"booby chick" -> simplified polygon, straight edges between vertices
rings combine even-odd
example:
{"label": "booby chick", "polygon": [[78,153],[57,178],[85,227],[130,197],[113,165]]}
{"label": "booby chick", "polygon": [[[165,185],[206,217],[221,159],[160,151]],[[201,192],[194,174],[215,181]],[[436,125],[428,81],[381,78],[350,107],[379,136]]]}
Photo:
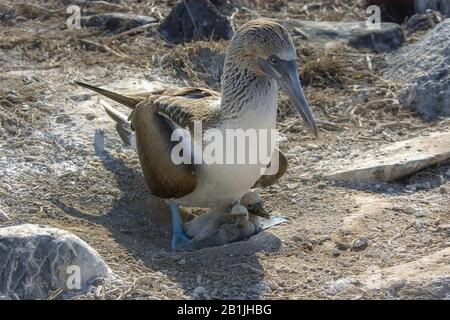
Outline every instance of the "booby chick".
{"label": "booby chick", "polygon": [[[91,89],[132,109],[129,119],[139,158],[147,186],[152,194],[166,200],[172,211],[172,249],[184,249],[190,240],[183,229],[178,206],[212,208],[222,208],[232,203],[239,205],[240,198],[261,178],[262,172],[268,163],[260,160],[255,163],[204,163],[196,164],[187,162],[175,163],[171,157],[172,151],[180,142],[171,140],[173,131],[180,128],[185,132],[182,142],[188,147],[194,145],[194,125],[196,121],[201,121],[203,132],[212,128],[224,134],[229,130],[272,130],[276,128],[277,98],[278,85],[284,89],[292,101],[312,133],[317,136],[316,124],[301,87],[298,75],[296,61],[297,54],[289,34],[280,24],[265,20],[255,20],[246,23],[239,28],[230,42],[226,55],[223,73],[221,94],[211,90],[193,87],[159,90],[142,96],[126,96],[86,84],[77,82],[81,86]],[[196,159],[195,148],[185,148],[182,154],[188,159]],[[234,151],[246,153],[251,149],[247,147]],[[122,116],[115,121],[124,121]]]}
{"label": "booby chick", "polygon": [[241,198],[240,205],[230,206],[221,210],[210,212],[199,216],[184,224],[184,228],[187,234],[191,239],[189,243],[189,248],[194,249],[198,249],[206,247],[223,245],[229,243],[248,239],[252,236],[261,231],[261,218],[270,218],[269,214],[264,208],[263,201],[257,192],[249,192]]}

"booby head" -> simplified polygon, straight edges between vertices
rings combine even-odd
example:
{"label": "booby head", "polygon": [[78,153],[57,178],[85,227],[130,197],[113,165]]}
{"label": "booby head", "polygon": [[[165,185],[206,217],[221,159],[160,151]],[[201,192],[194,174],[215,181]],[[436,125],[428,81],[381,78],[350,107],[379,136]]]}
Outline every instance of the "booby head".
{"label": "booby head", "polygon": [[265,218],[270,218],[270,214],[264,209],[264,206],[263,201],[259,194],[255,192],[249,192],[242,196],[242,197],[240,201],[241,205],[245,207],[251,215],[253,215]]}
{"label": "booby head", "polygon": [[247,67],[258,74],[267,76],[275,80],[280,87],[286,92],[312,133],[317,137],[317,130],[315,120],[303,92],[298,75],[296,62],[297,56],[293,42],[286,29],[278,23],[267,20],[260,19],[247,22],[238,29],[230,44],[229,50],[235,48],[239,51],[241,58],[245,60]]}
{"label": "booby head", "polygon": [[241,226],[248,222],[249,218],[249,213],[247,209],[242,205],[234,205],[230,214],[235,220],[235,225],[240,226]]}

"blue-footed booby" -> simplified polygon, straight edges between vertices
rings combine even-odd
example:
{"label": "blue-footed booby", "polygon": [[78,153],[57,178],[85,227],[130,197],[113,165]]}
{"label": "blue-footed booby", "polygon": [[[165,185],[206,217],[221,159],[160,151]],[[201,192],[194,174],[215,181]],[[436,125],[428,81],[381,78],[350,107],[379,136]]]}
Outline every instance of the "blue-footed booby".
{"label": "blue-footed booby", "polygon": [[[267,178],[260,179],[267,162],[245,163],[174,163],[171,150],[180,143],[171,139],[174,130],[181,129],[187,132],[182,139],[188,146],[193,145],[194,122],[201,121],[203,132],[212,129],[224,133],[228,130],[274,130],[276,125],[278,84],[286,92],[312,133],[317,136],[316,124],[301,87],[296,64],[296,50],[286,29],[279,24],[268,20],[254,20],[246,23],[237,30],[228,47],[224,64],[221,93],[207,89],[192,87],[165,89],[138,96],[126,96],[76,81],[76,83],[112,99],[132,109],[128,119],[111,108],[106,108],[107,113],[118,123],[117,128],[122,138],[128,139],[126,127],[129,121],[143,173],[148,187],[152,194],[166,200],[172,212],[172,246],[173,250],[185,248],[190,239],[184,232],[178,206],[213,208],[222,208],[232,203],[239,206],[239,200],[253,185],[268,185]],[[281,165],[277,173],[271,175],[268,180],[276,181],[286,170],[286,166]],[[195,148],[185,148],[182,152],[189,152],[188,158],[195,158]],[[248,152],[249,147],[236,152]],[[281,163],[287,161],[282,157]]]}

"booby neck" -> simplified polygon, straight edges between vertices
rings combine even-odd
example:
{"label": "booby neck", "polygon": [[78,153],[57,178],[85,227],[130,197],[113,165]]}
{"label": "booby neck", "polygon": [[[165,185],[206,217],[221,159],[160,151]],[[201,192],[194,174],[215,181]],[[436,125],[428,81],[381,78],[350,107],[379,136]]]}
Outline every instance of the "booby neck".
{"label": "booby neck", "polygon": [[238,118],[249,114],[270,113],[268,109],[274,109],[270,111],[276,112],[277,104],[277,82],[263,73],[255,71],[254,68],[250,68],[252,62],[250,57],[237,50],[232,48],[228,50],[225,60],[224,69],[222,80],[221,116],[221,119],[228,119]]}

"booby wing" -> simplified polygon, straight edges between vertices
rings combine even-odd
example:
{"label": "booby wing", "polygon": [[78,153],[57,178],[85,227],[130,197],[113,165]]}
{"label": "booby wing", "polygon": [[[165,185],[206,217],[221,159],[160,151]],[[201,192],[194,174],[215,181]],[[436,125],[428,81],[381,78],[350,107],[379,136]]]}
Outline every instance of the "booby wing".
{"label": "booby wing", "polygon": [[[220,97],[219,93],[211,90],[198,88],[184,88],[164,90],[160,90],[136,96],[125,96],[80,82],[75,83],[99,93],[127,106],[133,110],[129,118],[131,125],[131,130],[135,130],[137,152],[147,185],[152,194],[165,199],[180,198],[192,192],[197,185],[194,164],[175,164],[171,158],[172,149],[179,141],[170,141],[174,127],[187,128],[193,128],[193,120],[202,120],[209,119],[217,112],[215,103]],[[117,122],[119,135],[124,128],[124,119],[110,109],[106,108],[106,112]]]}
{"label": "booby wing", "polygon": [[[262,175],[259,179],[252,187],[252,188],[263,187],[263,188],[274,184],[284,175],[287,170],[288,166],[288,162],[286,158],[282,152],[278,149],[276,148],[274,152],[278,152],[278,162],[279,160],[278,170],[275,174],[269,175]],[[269,163],[268,168],[270,165]]]}

